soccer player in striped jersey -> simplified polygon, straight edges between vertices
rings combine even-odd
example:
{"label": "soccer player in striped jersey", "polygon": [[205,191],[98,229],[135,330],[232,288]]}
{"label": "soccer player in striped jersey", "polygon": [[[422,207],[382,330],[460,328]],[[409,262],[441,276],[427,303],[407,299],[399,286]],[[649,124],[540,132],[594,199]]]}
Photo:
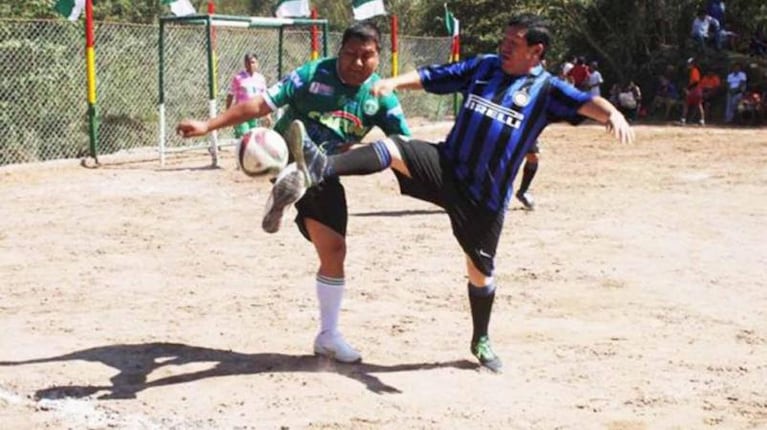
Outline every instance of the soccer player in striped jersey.
{"label": "soccer player in striped jersey", "polygon": [[292,202],[284,196],[299,195],[306,189],[336,176],[367,174],[390,168],[394,170],[403,194],[435,203],[445,209],[451,221],[453,233],[465,253],[468,278],[468,293],[473,324],[470,350],[482,366],[496,372],[501,371],[502,363],[491,347],[488,330],[496,290],[494,259],[507,208],[513,193],[513,181],[521,163],[547,124],[557,121],[567,121],[575,125],[588,118],[604,123],[620,142],[633,142],[633,131],[621,113],[605,99],[579,90],[546,72],[540,64],[550,43],[550,33],[545,22],[537,16],[526,14],[512,18],[506,26],[498,55],[485,55],[450,64],[422,67],[412,72],[379,81],[372,88],[373,94],[387,94],[396,89],[421,89],[438,94],[461,92],[464,96],[464,102],[446,139],[438,144],[396,136],[377,141],[367,146],[329,157],[317,150],[306,137],[303,123],[294,120],[285,137],[295,162],[280,173],[272,191],[273,201],[279,203],[267,208],[265,219],[281,211]]}

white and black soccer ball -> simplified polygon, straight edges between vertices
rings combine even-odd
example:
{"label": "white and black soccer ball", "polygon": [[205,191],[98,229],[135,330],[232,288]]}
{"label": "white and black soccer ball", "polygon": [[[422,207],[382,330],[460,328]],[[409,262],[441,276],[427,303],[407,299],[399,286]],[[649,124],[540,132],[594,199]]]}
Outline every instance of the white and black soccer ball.
{"label": "white and black soccer ball", "polygon": [[288,151],[286,143],[280,134],[271,129],[260,127],[248,131],[237,143],[235,153],[238,166],[247,176],[255,176],[270,172],[276,172],[285,167],[288,160]]}

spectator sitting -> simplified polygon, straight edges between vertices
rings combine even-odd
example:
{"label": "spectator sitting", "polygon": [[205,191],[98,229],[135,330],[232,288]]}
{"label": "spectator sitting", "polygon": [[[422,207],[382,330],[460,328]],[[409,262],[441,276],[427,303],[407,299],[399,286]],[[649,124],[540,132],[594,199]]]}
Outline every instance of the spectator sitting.
{"label": "spectator sitting", "polygon": [[743,72],[740,64],[736,62],[732,66],[731,72],[726,76],[727,87],[727,91],[725,115],[725,123],[731,123],[734,119],[735,113],[748,83],[747,75]]}
{"label": "spectator sitting", "polygon": [[763,105],[762,96],[757,90],[752,90],[747,92],[741,99],[737,108],[737,114],[741,123],[746,123],[747,120],[753,125],[757,123],[760,120],[764,118],[764,112],[765,108]]}
{"label": "spectator sitting", "polygon": [[636,121],[638,118],[638,114],[641,107],[641,99],[642,97],[640,88],[631,80],[618,94],[618,107],[625,117],[631,121]]}
{"label": "spectator sitting", "polygon": [[676,106],[680,104],[679,97],[679,93],[677,87],[665,76],[660,76],[659,81],[659,85],[652,103],[651,108],[653,114],[662,108],[663,110],[663,120],[668,120],[672,109]]}
{"label": "spectator sitting", "polygon": [[[697,44],[703,51],[708,43],[714,40],[712,36],[716,35],[719,28],[719,24],[701,8],[698,11],[696,17],[692,22],[691,37]],[[716,30],[713,32],[710,30]]]}

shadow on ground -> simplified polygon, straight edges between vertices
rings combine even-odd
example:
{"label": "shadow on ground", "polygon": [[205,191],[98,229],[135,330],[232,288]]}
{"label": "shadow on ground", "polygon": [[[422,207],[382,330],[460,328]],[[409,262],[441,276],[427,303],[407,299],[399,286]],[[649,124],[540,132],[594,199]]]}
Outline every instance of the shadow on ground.
{"label": "shadow on ground", "polygon": [[[274,353],[245,354],[231,351],[192,346],[176,343],[148,343],[144,344],[122,344],[91,348],[59,356],[11,362],[7,361],[0,362],[0,366],[16,366],[79,360],[103,363],[118,370],[118,374],[110,378],[111,385],[85,385],[53,386],[36,390],[35,399],[56,399],[66,397],[80,398],[89,396],[101,391],[109,391],[99,399],[122,399],[135,398],[137,393],[149,388],[189,382],[212,377],[282,372],[334,372],[353,379],[365,385],[367,389],[375,393],[401,393],[399,389],[383,382],[373,374],[384,373],[427,370],[441,368],[453,368],[467,370],[477,370],[477,364],[467,360],[460,360],[445,362],[404,364],[387,366],[367,363],[349,364],[340,364],[321,357],[309,355],[290,355]],[[164,366],[184,365],[196,362],[217,362],[211,369],[170,376],[147,382],[148,375],[155,370]]]}

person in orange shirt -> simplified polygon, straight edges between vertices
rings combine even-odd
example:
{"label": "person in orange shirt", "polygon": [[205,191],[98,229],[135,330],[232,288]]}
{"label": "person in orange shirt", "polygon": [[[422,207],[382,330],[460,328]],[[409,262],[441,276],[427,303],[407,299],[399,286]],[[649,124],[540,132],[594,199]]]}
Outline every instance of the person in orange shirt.
{"label": "person in orange shirt", "polygon": [[710,109],[714,99],[720,92],[722,86],[722,82],[719,76],[714,71],[709,71],[701,78],[700,83],[702,94],[702,101],[705,114],[710,117]]}
{"label": "person in orange shirt", "polygon": [[681,116],[680,121],[682,125],[686,124],[688,115],[690,108],[696,109],[699,113],[700,117],[699,123],[701,126],[705,125],[705,112],[703,106],[703,91],[701,85],[701,75],[700,70],[696,63],[695,58],[692,57],[687,60],[687,66],[689,73],[688,83],[685,92],[685,102],[683,106],[682,118]]}

